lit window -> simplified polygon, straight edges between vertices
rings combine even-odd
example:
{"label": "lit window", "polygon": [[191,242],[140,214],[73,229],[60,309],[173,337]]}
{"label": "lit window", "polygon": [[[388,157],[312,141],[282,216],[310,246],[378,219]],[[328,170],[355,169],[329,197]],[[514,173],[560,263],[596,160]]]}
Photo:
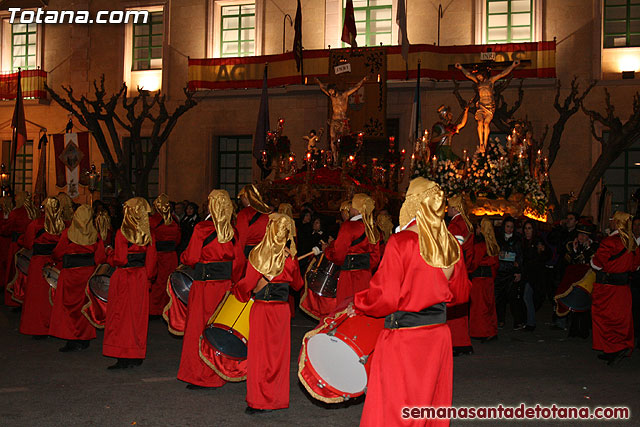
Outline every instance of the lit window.
{"label": "lit window", "polygon": [[163,12],[150,12],[146,23],[133,23],[132,50],[133,54],[132,65],[132,71],[142,70],[157,69],[162,69],[162,51],[164,26],[163,19]]}
{"label": "lit window", "polygon": [[37,24],[20,24],[16,23],[11,25],[11,70],[16,72],[19,68],[24,69],[29,69],[36,68],[36,54]]}
{"label": "lit window", "polygon": [[[608,167],[603,176],[603,183],[611,194],[612,212],[619,210],[624,211],[628,211],[628,203],[632,199],[632,195],[640,189],[640,144],[636,143],[619,155],[617,159]],[[606,141],[609,136],[609,132],[605,131],[602,135]]]}
{"label": "lit window", "polygon": [[[159,158],[158,156],[148,175],[148,194],[149,198],[156,198],[159,194]],[[147,137],[140,138],[142,158],[140,164],[145,165],[147,160],[147,157],[151,151],[151,140]],[[132,165],[131,172],[131,181],[135,189],[136,180],[137,176],[135,172],[136,171],[137,159],[135,154],[135,150],[131,149],[130,156],[130,164]],[[124,137],[124,144],[130,144],[129,137]]]}
{"label": "lit window", "polygon": [[623,47],[636,47],[640,46],[640,0],[605,0],[604,9],[604,48]]}
{"label": "lit window", "polygon": [[237,5],[221,6],[221,32],[220,47],[221,57],[237,57],[250,56],[254,55],[255,49],[255,4],[241,4]]}
{"label": "lit window", "polygon": [[[354,11],[357,33],[356,39],[358,46],[367,46],[392,45],[392,0],[353,0]],[[343,23],[344,21],[344,9],[347,0],[343,0]],[[343,47],[348,47],[348,45],[343,43]]]}
{"label": "lit window", "polygon": [[486,40],[488,44],[497,43],[528,42],[532,41],[533,18],[532,5],[532,0],[486,0]]}
{"label": "lit window", "polygon": [[14,169],[10,160],[11,144],[12,144],[10,140],[5,140],[3,143],[2,157],[4,162],[9,165],[9,170],[15,175],[15,191],[32,191],[33,164],[33,140],[27,140],[16,155],[16,166]]}

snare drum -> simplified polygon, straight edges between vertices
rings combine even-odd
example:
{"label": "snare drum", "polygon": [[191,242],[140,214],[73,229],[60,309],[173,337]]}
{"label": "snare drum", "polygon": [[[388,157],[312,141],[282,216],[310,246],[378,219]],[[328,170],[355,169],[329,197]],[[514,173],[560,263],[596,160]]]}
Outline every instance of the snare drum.
{"label": "snare drum", "polygon": [[60,270],[50,264],[48,264],[43,267],[42,272],[43,276],[45,280],[50,286],[52,288],[56,289],[59,276]]}
{"label": "snare drum", "polygon": [[249,321],[251,308],[254,302],[251,298],[248,303],[243,303],[237,300],[233,294],[229,293],[227,297],[223,300],[218,308],[217,312],[213,317],[203,334],[210,344],[228,358],[235,360],[242,360],[247,358],[247,345],[249,337]]}
{"label": "snare drum", "polygon": [[384,318],[375,318],[360,314],[349,318],[344,310],[330,316],[326,317],[320,325],[305,335],[301,349],[298,376],[301,382],[313,397],[327,403],[338,403],[362,395],[366,389],[371,363],[371,358],[378,336],[384,327]]}
{"label": "snare drum", "polygon": [[89,288],[94,295],[100,300],[104,302],[108,302],[108,292],[110,279],[115,270],[116,269],[108,264],[100,264],[96,269],[94,273],[89,280],[88,284]]}
{"label": "snare drum", "polygon": [[195,271],[194,269],[185,265],[180,265],[175,271],[170,274],[169,279],[172,289],[177,297],[184,305],[188,305],[188,298],[190,289],[192,285]]}
{"label": "snare drum", "polygon": [[29,249],[23,248],[16,253],[15,264],[17,269],[24,275],[28,275],[28,271],[33,251]]}
{"label": "snare drum", "polygon": [[340,272],[340,267],[323,256],[318,259],[313,261],[306,274],[307,287],[317,295],[328,298],[336,298],[337,285]]}

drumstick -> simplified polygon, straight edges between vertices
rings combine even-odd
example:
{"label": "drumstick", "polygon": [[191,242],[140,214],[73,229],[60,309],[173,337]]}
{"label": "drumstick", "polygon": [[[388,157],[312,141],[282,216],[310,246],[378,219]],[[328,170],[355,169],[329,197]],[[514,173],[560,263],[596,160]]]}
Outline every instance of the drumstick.
{"label": "drumstick", "polygon": [[312,255],[314,255],[314,251],[312,251],[308,253],[301,256],[297,257],[297,260],[301,260]]}

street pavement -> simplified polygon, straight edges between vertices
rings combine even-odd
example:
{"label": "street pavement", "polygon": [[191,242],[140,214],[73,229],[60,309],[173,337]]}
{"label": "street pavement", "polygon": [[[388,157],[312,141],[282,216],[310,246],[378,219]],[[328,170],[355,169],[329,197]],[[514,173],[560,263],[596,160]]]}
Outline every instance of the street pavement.
{"label": "street pavement", "polygon": [[[218,390],[187,390],[184,383],[175,379],[180,359],[181,340],[170,335],[162,319],[150,321],[147,357],[142,366],[126,370],[106,371],[114,361],[101,355],[102,331],[85,352],[61,353],[57,351],[65,342],[54,338],[38,341],[18,333],[19,313],[0,306],[0,426],[61,426],[80,425],[103,426],[233,426],[260,425],[313,426],[353,426],[358,425],[363,405],[363,398],[339,405],[324,405],[310,398],[297,380],[297,360],[303,334],[314,327],[314,322],[299,312],[292,321],[291,398],[289,409],[251,416],[244,414],[245,383],[230,383]],[[543,421],[527,421],[526,426],[541,425],[585,426],[590,425],[640,425],[640,357],[638,353],[611,368],[597,359],[590,340],[566,338],[566,332],[551,330],[545,320],[550,319],[551,311],[547,305],[538,314],[538,328],[533,332],[501,330],[498,340],[482,344],[474,343],[475,355],[454,358],[454,406],[536,405],[581,406],[630,406],[632,418],[627,422]],[[520,425],[524,422],[453,420],[452,426]]]}

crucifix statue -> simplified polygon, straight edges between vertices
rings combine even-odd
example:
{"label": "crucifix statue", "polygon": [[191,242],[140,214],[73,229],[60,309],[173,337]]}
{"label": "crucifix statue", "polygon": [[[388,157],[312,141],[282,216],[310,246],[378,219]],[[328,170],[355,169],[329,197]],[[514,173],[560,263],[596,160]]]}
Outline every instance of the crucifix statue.
{"label": "crucifix statue", "polygon": [[494,83],[506,76],[510,73],[520,64],[520,60],[515,60],[512,64],[504,70],[495,76],[491,76],[489,69],[485,68],[473,73],[464,68],[460,63],[456,63],[455,67],[461,70],[466,77],[475,83],[477,93],[479,98],[476,104],[477,110],[475,114],[475,118],[477,122],[477,128],[480,146],[478,151],[484,152],[490,132],[490,124],[493,118],[495,112]]}
{"label": "crucifix statue", "polygon": [[322,91],[330,98],[332,114],[329,122],[330,140],[331,150],[334,158],[334,162],[338,162],[338,151],[337,142],[339,137],[343,134],[345,123],[347,119],[348,101],[349,97],[360,89],[367,79],[366,76],[353,87],[344,91],[339,91],[334,84],[327,85],[323,83],[317,78],[315,80]]}

